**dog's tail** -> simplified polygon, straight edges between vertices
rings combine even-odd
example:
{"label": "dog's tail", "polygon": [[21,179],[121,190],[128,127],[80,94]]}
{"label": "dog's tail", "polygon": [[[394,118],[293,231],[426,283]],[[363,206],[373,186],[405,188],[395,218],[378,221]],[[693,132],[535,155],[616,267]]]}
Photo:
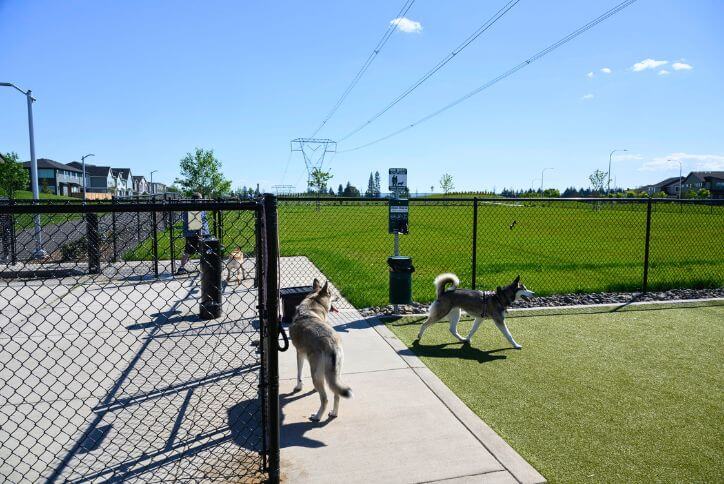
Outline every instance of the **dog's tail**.
{"label": "dog's tail", "polygon": [[351,388],[345,385],[340,381],[340,377],[342,369],[343,357],[343,351],[340,346],[336,346],[333,353],[329,355],[331,364],[325,365],[325,375],[327,383],[332,391],[336,394],[344,398],[350,398],[353,396]]}
{"label": "dog's tail", "polygon": [[447,285],[451,283],[452,289],[456,289],[460,283],[459,278],[455,274],[449,273],[444,273],[437,276],[434,281],[434,284],[436,288],[437,298],[440,298],[445,291]]}

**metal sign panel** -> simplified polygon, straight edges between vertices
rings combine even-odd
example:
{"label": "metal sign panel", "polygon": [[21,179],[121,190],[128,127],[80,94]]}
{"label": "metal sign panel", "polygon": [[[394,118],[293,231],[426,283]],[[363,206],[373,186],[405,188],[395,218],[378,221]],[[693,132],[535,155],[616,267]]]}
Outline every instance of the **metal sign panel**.
{"label": "metal sign panel", "polygon": [[407,168],[389,168],[389,190],[394,192],[404,190],[407,186]]}
{"label": "metal sign panel", "polygon": [[409,201],[406,199],[389,199],[389,217],[388,232],[391,234],[397,233],[408,234],[408,229]]}

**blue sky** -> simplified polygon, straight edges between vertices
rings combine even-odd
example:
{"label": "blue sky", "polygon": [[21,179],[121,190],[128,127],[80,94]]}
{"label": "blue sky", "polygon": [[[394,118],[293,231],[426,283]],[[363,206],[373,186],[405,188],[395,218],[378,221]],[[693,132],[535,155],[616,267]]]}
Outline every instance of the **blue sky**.
{"label": "blue sky", "polygon": [[[169,182],[177,175],[178,160],[196,146],[214,149],[234,187],[259,182],[264,188],[283,183],[304,187],[304,165],[298,153],[289,159],[289,139],[310,135],[351,80],[401,6],[402,0],[194,2],[0,0],[0,80],[32,89],[38,100],[34,107],[37,154],[66,163],[92,151],[95,162],[130,167],[136,175],[159,170],[154,179]],[[409,131],[365,149],[336,155],[330,164],[334,186],[347,181],[364,188],[370,170],[385,173],[389,167],[408,167],[411,190],[430,191],[445,171],[453,175],[457,190],[539,186],[540,170],[546,166],[545,186],[587,186],[587,175],[597,168],[606,169],[610,149],[630,149],[617,157],[612,171],[618,186],[635,186],[678,174],[678,159],[685,169],[724,169],[724,34],[720,28],[724,5],[720,0],[640,0],[567,45],[458,106]],[[406,125],[488,81],[617,4],[618,0],[563,1],[524,0],[419,89],[375,122],[339,146],[340,151],[377,138]],[[355,89],[319,136],[337,139],[366,120],[441,59],[508,1],[453,0],[445,2],[417,0],[407,14],[406,31],[396,31]],[[0,87],[0,149],[29,157],[25,103],[20,93]]]}

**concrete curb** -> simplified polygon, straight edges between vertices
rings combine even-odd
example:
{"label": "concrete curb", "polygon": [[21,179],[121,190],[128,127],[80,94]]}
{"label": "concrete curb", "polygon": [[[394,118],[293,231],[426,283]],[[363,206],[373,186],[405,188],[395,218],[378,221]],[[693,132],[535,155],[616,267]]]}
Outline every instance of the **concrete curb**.
{"label": "concrete curb", "polygon": [[[543,483],[547,480],[471,410],[400,340],[376,316],[367,320],[375,330],[408,365],[423,382],[467,429],[500,463],[519,483]],[[483,479],[485,476],[475,476]]]}

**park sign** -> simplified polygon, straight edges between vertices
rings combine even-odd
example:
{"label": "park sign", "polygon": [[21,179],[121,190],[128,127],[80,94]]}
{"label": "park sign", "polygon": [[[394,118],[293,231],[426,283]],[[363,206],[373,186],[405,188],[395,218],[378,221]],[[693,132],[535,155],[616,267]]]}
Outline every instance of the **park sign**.
{"label": "park sign", "polygon": [[389,168],[389,190],[394,193],[404,192],[407,187],[407,168]]}
{"label": "park sign", "polygon": [[389,200],[389,216],[388,233],[393,234],[397,233],[408,234],[408,228],[409,202],[410,200],[393,198]]}

